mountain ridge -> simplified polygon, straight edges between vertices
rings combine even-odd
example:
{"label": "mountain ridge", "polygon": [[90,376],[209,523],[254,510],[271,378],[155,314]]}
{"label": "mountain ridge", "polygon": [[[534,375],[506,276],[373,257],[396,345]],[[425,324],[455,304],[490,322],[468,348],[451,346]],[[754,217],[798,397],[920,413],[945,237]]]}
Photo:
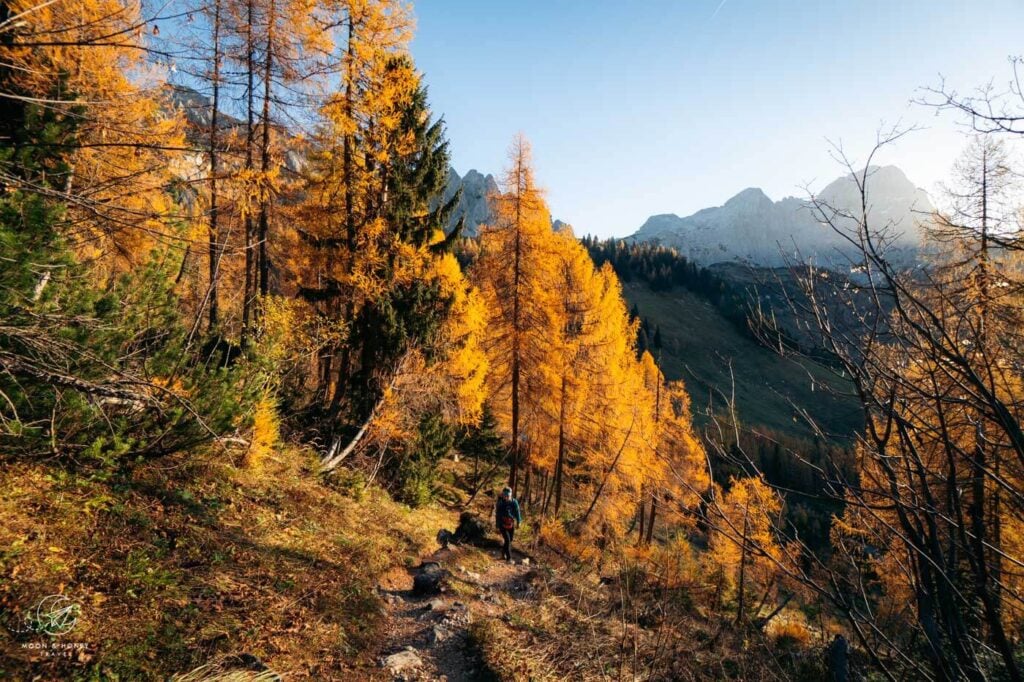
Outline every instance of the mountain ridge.
{"label": "mountain ridge", "polygon": [[[443,203],[449,201],[461,187],[463,193],[450,218],[446,231],[450,233],[464,216],[465,224],[461,234],[466,237],[478,236],[480,226],[489,222],[491,215],[488,199],[489,194],[501,191],[492,173],[484,174],[474,168],[469,170],[461,177],[454,168],[450,166],[446,188],[442,196]],[[551,221],[553,231],[567,230],[573,234],[573,226],[569,223],[552,217]]]}
{"label": "mountain ridge", "polygon": [[[758,187],[748,187],[730,198],[720,206],[703,208],[688,216],[666,213],[652,215],[627,240],[652,242],[675,248],[684,256],[701,265],[737,261],[764,267],[777,267],[814,259],[820,265],[839,267],[858,261],[855,250],[842,235],[821,222],[815,214],[811,201],[790,196],[774,201]],[[889,165],[869,167],[869,225],[881,225],[892,240],[894,255],[901,259],[911,257],[922,245],[921,217],[935,209],[926,192],[914,185],[898,167]],[[859,213],[860,195],[852,175],[844,175],[829,183],[814,199],[854,215]],[[851,220],[841,219],[838,224],[844,233],[856,226]]]}

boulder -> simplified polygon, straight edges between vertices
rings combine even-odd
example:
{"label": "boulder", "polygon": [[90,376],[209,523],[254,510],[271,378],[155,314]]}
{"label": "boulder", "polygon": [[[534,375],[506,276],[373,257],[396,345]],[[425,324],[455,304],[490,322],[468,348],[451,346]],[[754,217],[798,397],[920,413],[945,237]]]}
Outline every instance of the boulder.
{"label": "boulder", "polygon": [[437,562],[428,562],[421,565],[418,573],[414,576],[413,587],[413,594],[416,596],[423,596],[436,594],[441,591],[441,585],[446,573]]}
{"label": "boulder", "polygon": [[459,524],[453,536],[455,542],[473,544],[481,544],[487,537],[489,530],[488,524],[478,516],[468,511],[465,511],[460,514]]}
{"label": "boulder", "polygon": [[430,611],[441,612],[447,611],[449,607],[447,603],[443,600],[439,598],[436,598],[429,601],[426,606],[426,609]]}
{"label": "boulder", "polygon": [[404,650],[386,657],[383,662],[383,666],[389,669],[392,674],[399,675],[416,670],[422,667],[423,663],[416,650],[410,647]]}
{"label": "boulder", "polygon": [[441,529],[437,535],[437,541],[441,547],[447,549],[451,543],[455,540],[455,534],[446,529]]}

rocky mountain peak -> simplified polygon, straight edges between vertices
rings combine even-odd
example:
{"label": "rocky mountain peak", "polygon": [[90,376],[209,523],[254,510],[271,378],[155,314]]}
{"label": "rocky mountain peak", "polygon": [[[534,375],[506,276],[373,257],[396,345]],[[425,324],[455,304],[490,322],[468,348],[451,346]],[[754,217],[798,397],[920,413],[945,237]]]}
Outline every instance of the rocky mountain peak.
{"label": "rocky mountain peak", "polygon": [[772,200],[764,193],[762,189],[752,187],[743,190],[728,200],[722,207],[740,210],[762,210],[772,204]]}
{"label": "rocky mountain peak", "polygon": [[[808,201],[790,197],[774,202],[759,188],[749,188],[740,192],[718,207],[707,208],[685,217],[669,214],[651,215],[630,239],[656,242],[677,248],[682,254],[702,265],[737,261],[759,266],[776,267],[791,263],[795,260],[814,260],[820,265],[844,267],[854,255],[848,242],[833,230],[820,225]],[[869,224],[895,235],[893,248],[904,255],[916,251],[921,245],[920,221],[933,209],[928,195],[909,180],[902,170],[894,165],[868,168]],[[856,216],[860,205],[858,184],[852,175],[845,175],[828,184],[814,199]]]}

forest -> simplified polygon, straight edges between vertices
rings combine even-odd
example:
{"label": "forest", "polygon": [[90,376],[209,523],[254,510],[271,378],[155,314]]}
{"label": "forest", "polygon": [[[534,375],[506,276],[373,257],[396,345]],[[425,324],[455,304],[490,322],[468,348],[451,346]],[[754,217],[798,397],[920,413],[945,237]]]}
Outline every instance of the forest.
{"label": "forest", "polygon": [[[487,224],[469,238],[444,192],[453,160],[448,133],[412,55],[414,9],[402,0],[194,0],[156,5],[116,0],[0,0],[0,676],[21,680],[498,679],[1019,680],[1024,659],[1024,460],[1018,176],[1011,163],[1024,108],[936,89],[927,105],[974,128],[943,209],[923,218],[933,245],[912,268],[887,257],[893,226],[810,199],[822,224],[859,247],[846,277],[810,266],[791,269],[766,310],[744,289],[658,245],[578,237],[555,229],[526,135],[512,137]],[[661,328],[627,303],[623,286],[639,283],[658,293],[683,288],[709,302],[740,332],[781,357],[836,377],[858,408],[859,432],[836,437],[797,406],[810,437],[742,422],[727,398],[713,414],[695,415],[686,379],[663,371]],[[492,527],[495,495],[508,485],[524,512],[512,562],[497,562]],[[868,206],[873,157],[854,162],[838,152]],[[880,134],[873,156],[905,134],[893,128]],[[421,594],[427,573],[440,581]]]}

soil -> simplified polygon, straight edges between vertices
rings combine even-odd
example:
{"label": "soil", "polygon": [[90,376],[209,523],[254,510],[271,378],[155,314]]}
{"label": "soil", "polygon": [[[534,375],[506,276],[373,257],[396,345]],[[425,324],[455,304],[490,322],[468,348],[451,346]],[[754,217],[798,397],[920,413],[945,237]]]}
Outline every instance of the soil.
{"label": "soil", "polygon": [[412,594],[412,582],[417,569],[395,570],[384,576],[379,587],[385,610],[385,638],[378,652],[376,670],[366,670],[365,679],[382,680],[469,682],[480,679],[483,673],[480,662],[472,651],[468,641],[469,628],[472,623],[484,618],[504,618],[517,601],[528,599],[530,595],[529,575],[532,568],[530,558],[515,550],[511,564],[500,559],[500,549],[483,550],[455,545],[423,558],[423,562],[438,562],[448,573],[442,593],[432,596],[417,597]]}

